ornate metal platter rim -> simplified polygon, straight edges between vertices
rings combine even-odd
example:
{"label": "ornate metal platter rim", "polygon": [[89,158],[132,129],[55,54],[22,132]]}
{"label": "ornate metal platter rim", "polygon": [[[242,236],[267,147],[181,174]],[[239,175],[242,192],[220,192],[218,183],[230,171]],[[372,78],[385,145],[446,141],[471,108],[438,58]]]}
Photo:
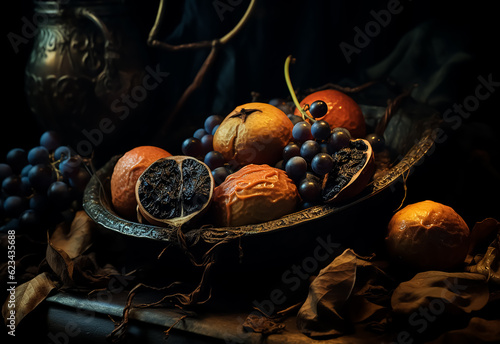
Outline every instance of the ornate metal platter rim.
{"label": "ornate metal platter rim", "polygon": [[[383,175],[375,179],[363,194],[352,200],[347,204],[339,206],[329,205],[318,205],[286,215],[278,219],[263,223],[236,227],[227,227],[219,228],[207,226],[187,231],[185,235],[187,239],[196,241],[200,238],[206,242],[214,242],[241,237],[260,235],[267,233],[274,232],[295,227],[306,222],[315,220],[341,212],[369,198],[385,189],[394,183],[422,159],[434,144],[433,128],[427,128],[420,139],[405,155],[400,161]],[[109,176],[119,156],[115,156],[102,168],[93,175],[85,191],[83,202],[83,208],[94,221],[104,228],[129,236],[169,242],[175,242],[178,228],[161,227],[147,224],[141,224],[124,219],[116,215],[104,203],[107,196],[103,186]]]}

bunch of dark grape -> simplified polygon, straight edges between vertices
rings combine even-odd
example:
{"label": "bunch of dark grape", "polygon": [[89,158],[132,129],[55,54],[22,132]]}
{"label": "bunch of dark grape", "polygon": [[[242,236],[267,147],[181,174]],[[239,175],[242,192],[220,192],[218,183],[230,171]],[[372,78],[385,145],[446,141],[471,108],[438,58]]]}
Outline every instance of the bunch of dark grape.
{"label": "bunch of dark grape", "polygon": [[199,128],[194,132],[193,136],[184,140],[182,144],[182,153],[185,155],[197,158],[205,163],[210,169],[214,178],[216,185],[218,185],[222,183],[228,175],[234,172],[236,168],[236,164],[226,161],[221,153],[213,149],[213,137],[218,127],[224,118],[218,115],[209,115],[204,122],[203,128]]}
{"label": "bunch of dark grape", "polygon": [[0,208],[0,216],[2,229],[12,229],[35,230],[40,227],[66,220],[71,220],[75,212],[81,205],[81,199],[84,190],[90,178],[89,167],[90,162],[72,151],[69,147],[63,145],[57,133],[50,131],[45,131],[40,138],[40,145],[27,150],[20,148],[14,148],[8,151],[4,162],[0,162],[0,181],[1,185]]}
{"label": "bunch of dark grape", "polygon": [[294,124],[292,133],[293,139],[283,150],[283,160],[278,163],[278,167],[284,169],[297,186],[300,195],[303,201],[304,207],[319,203],[321,199],[323,177],[331,171],[334,167],[334,154],[343,148],[347,147],[351,139],[351,134],[346,128],[337,128],[331,129],[329,124],[325,121],[316,119],[324,116],[328,109],[326,103],[318,99],[310,105],[309,111],[315,120],[311,123],[296,115],[288,115]]}

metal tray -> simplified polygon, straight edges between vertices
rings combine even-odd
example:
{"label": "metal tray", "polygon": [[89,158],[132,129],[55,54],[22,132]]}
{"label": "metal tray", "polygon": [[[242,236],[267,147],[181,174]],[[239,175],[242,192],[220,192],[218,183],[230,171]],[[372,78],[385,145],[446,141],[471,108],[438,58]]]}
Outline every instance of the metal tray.
{"label": "metal tray", "polygon": [[[258,238],[264,235],[273,234],[280,236],[293,235],[298,239],[297,232],[313,227],[316,234],[326,231],[331,231],[331,224],[346,213],[351,212],[373,198],[382,191],[390,188],[414,166],[419,165],[433,146],[437,128],[439,128],[439,115],[435,110],[408,98],[392,116],[384,132],[388,151],[385,157],[388,163],[383,169],[379,165],[372,181],[360,195],[339,205],[318,205],[286,215],[275,220],[257,224],[235,227],[215,227],[205,222],[196,227],[183,229],[186,241],[194,243],[201,241],[207,243],[216,243],[224,240]],[[110,180],[113,168],[120,156],[115,156],[93,175],[84,193],[83,208],[95,222],[106,229],[134,238],[143,238],[166,243],[178,243],[177,228],[153,226],[123,219],[114,212],[110,200]],[[380,106],[360,105],[366,120],[368,130],[372,130],[384,114],[385,108]]]}

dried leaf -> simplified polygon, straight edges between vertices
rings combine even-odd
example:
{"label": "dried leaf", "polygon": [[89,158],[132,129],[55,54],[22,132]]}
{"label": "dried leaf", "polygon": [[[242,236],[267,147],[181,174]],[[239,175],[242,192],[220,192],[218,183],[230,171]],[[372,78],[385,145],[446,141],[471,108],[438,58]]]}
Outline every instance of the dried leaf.
{"label": "dried leaf", "polygon": [[58,225],[50,236],[50,240],[51,246],[59,250],[63,250],[68,256],[71,259],[75,258],[85,252],[92,244],[92,235],[95,224],[89,216],[83,211],[78,211],[75,216],[71,224],[65,223]]}
{"label": "dried leaf", "polygon": [[297,316],[297,325],[300,331],[312,337],[340,335],[344,333],[344,329],[347,324],[345,318],[340,314],[340,310],[349,298],[353,289],[356,278],[356,262],[357,258],[353,250],[347,249],[331,263],[326,267],[320,271],[318,275],[310,285],[308,297],[300,309]]}
{"label": "dried leaf", "polygon": [[470,319],[468,326],[462,329],[453,330],[445,333],[435,340],[429,343],[430,344],[464,343],[500,343],[500,319],[489,320],[476,317]]}
{"label": "dried leaf", "polygon": [[467,263],[471,263],[474,259],[474,255],[480,251],[484,252],[485,246],[490,244],[493,239],[500,233],[500,222],[495,219],[491,218],[487,218],[482,221],[475,224],[471,231],[470,238],[470,242],[468,255],[466,261]]}
{"label": "dried leaf", "polygon": [[65,251],[59,248],[54,246],[49,239],[47,247],[46,256],[46,260],[48,264],[52,270],[60,279],[63,283],[64,286],[69,286],[73,285],[73,274],[74,266],[73,261]]}
{"label": "dried leaf", "polygon": [[353,295],[349,301],[349,306],[347,310],[349,315],[349,318],[352,323],[359,323],[364,321],[372,317],[376,313],[385,309],[385,307],[374,303],[369,301],[364,297],[360,295]]}
{"label": "dried leaf", "polygon": [[500,284],[500,232],[498,232],[497,237],[488,247],[484,255],[478,255],[473,261],[478,261],[476,265],[472,265],[467,267],[467,271],[474,273],[478,273],[486,276],[487,280]]}
{"label": "dried leaf", "polygon": [[74,270],[81,272],[86,270],[88,266],[82,265],[82,261],[88,263],[88,259],[80,259],[83,253],[87,251],[92,244],[92,235],[95,224],[84,211],[78,211],[71,224],[65,223],[58,225],[48,239],[48,243],[46,253],[46,259],[49,266],[59,277],[63,283],[63,287],[70,287],[75,284],[74,277]]}
{"label": "dried leaf", "polygon": [[391,298],[391,302],[394,312],[402,314],[411,314],[418,311],[421,308],[428,309],[431,302],[440,302],[444,308],[444,312],[451,314],[462,314],[482,309],[487,304],[489,297],[489,289],[484,275],[473,273],[454,273],[438,271],[425,271],[414,276],[411,280],[401,283],[395,290]]}
{"label": "dried leaf", "polygon": [[13,310],[14,311],[15,319],[14,329],[20,323],[23,318],[36,308],[39,304],[45,300],[53,289],[56,288],[56,283],[51,280],[46,273],[43,273],[38,275],[30,281],[26,282],[15,288],[15,302],[9,303],[9,297],[4,304],[2,310],[2,314],[7,325],[10,324],[9,316],[11,316]]}

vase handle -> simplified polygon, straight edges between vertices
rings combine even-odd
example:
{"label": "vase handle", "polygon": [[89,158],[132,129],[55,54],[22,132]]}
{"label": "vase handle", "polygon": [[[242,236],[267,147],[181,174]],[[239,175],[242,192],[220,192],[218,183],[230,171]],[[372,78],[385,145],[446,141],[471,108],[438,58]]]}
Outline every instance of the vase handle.
{"label": "vase handle", "polygon": [[99,97],[121,89],[122,85],[119,72],[116,63],[120,57],[117,46],[110,31],[104,22],[91,11],[85,8],[78,8],[75,15],[80,18],[84,18],[89,20],[97,26],[103,35],[105,43],[104,48],[104,67],[100,74],[96,77],[95,90],[96,95]]}

